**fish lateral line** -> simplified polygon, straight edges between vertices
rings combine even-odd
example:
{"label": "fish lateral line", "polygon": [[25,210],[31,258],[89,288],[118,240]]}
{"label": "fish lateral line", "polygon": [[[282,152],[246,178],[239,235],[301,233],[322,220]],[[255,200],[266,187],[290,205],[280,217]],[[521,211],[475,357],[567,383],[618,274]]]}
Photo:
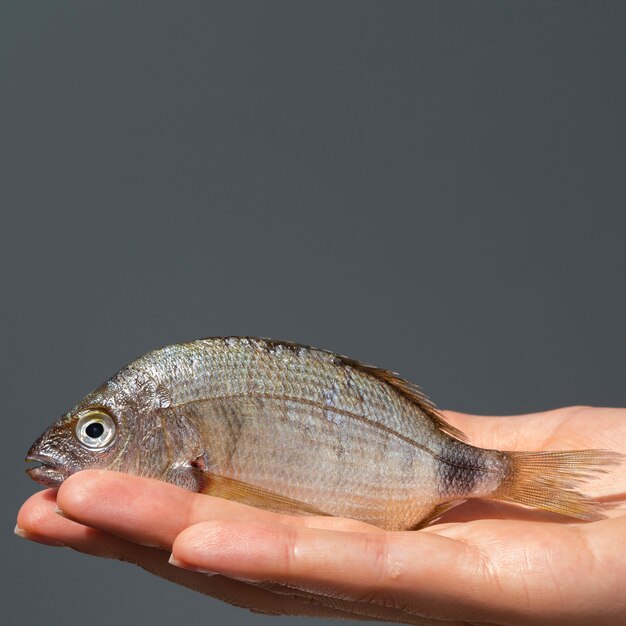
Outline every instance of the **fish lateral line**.
{"label": "fish lateral line", "polygon": [[[385,425],[347,410],[336,407],[331,407],[315,400],[270,394],[242,392],[228,394],[224,394],[190,400],[172,405],[173,407],[178,408],[196,404],[201,404],[240,398],[263,399],[290,402],[307,406],[311,406],[320,410],[335,413],[367,424],[372,427],[387,433],[430,455],[431,457],[448,465],[470,470],[483,471],[490,473],[496,472],[497,470],[481,466],[475,466],[456,463],[413,439]],[[491,450],[469,446],[478,450]],[[460,444],[470,445],[458,439]]]}

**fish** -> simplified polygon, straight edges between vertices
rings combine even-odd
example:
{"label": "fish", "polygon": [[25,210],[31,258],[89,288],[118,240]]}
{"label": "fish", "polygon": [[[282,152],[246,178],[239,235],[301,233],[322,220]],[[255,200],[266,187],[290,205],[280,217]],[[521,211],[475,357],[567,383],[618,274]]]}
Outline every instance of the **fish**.
{"label": "fish", "polygon": [[28,475],[43,486],[57,488],[71,475],[83,469],[100,468],[157,479],[197,492],[220,497],[272,511],[300,515],[324,515],[356,519],[390,531],[416,530],[436,521],[446,510],[467,499],[482,498],[507,501],[589,521],[605,517],[600,504],[579,491],[580,485],[621,461],[621,455],[610,450],[506,451],[471,446],[463,432],[448,423],[420,388],[392,372],[335,353],[290,342],[250,337],[214,337],[158,348],[131,362],[60,418],[38,438],[27,453]]}

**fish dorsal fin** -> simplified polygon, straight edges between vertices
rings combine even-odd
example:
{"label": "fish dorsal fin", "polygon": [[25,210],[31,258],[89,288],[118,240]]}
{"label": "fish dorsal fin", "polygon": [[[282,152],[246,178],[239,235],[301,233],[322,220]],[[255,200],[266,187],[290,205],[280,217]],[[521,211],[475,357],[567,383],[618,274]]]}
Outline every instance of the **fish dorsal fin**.
{"label": "fish dorsal fin", "polygon": [[272,491],[232,478],[212,473],[207,471],[203,471],[205,482],[202,493],[235,501],[252,506],[276,512],[281,512],[293,514],[305,514],[321,516],[329,516],[329,514],[311,505],[276,493]]}
{"label": "fish dorsal fin", "polygon": [[434,404],[423,392],[418,386],[401,377],[395,372],[369,365],[359,361],[327,350],[305,346],[294,342],[272,340],[264,338],[260,340],[271,346],[279,345],[296,352],[301,349],[324,353],[330,356],[335,364],[351,367],[386,383],[390,385],[398,392],[415,405],[429,418],[439,430],[463,442],[468,442],[468,437],[459,429],[449,424],[437,409]]}
{"label": "fish dorsal fin", "polygon": [[208,340],[219,339],[223,341],[232,340],[242,340],[261,343],[267,350],[273,350],[279,347],[294,353],[305,351],[321,353],[327,355],[337,365],[347,366],[369,375],[390,385],[399,393],[419,408],[433,423],[439,430],[463,442],[468,442],[468,437],[459,429],[449,424],[440,413],[432,402],[422,391],[418,386],[404,379],[394,372],[366,364],[354,359],[323,349],[315,348],[294,342],[254,337],[232,337],[228,338],[207,338]]}
{"label": "fish dorsal fin", "polygon": [[403,378],[394,372],[373,366],[368,365],[346,357],[340,356],[336,356],[342,363],[383,381],[391,386],[398,392],[415,405],[430,418],[437,428],[443,432],[463,442],[467,442],[468,438],[461,430],[449,424],[437,409],[433,403],[423,392],[418,386]]}

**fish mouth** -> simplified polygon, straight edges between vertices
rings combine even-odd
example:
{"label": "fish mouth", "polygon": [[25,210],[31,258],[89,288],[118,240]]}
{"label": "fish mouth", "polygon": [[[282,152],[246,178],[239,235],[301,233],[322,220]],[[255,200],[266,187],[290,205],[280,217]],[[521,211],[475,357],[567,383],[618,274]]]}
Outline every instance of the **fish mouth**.
{"label": "fish mouth", "polygon": [[37,464],[26,468],[26,473],[35,481],[45,486],[54,488],[59,487],[64,480],[68,477],[69,473],[65,467],[58,461],[48,456],[41,454],[29,454],[24,461],[29,462],[33,462]]}

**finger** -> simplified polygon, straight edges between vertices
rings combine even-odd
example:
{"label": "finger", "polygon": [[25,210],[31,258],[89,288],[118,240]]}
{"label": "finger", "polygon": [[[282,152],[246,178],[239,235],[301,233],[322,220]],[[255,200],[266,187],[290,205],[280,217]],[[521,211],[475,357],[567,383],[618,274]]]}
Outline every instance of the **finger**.
{"label": "finger", "polygon": [[[55,490],[46,490],[33,495],[23,506],[18,516],[18,526],[22,535],[31,540],[51,545],[66,546],[83,553],[133,563],[156,575],[199,592],[216,597],[236,606],[242,606],[259,612],[280,615],[305,615],[343,619],[387,621],[395,623],[417,623],[423,626],[442,626],[443,622],[424,619],[416,622],[415,616],[393,607],[386,607],[368,602],[358,602],[311,593],[277,584],[270,584],[260,587],[220,576],[208,577],[201,573],[187,571],[166,563],[166,555],[161,550],[137,545],[96,529],[90,528],[55,514],[57,507]],[[271,595],[260,594],[261,590]]]}
{"label": "finger", "polygon": [[492,416],[469,414],[448,410],[442,411],[447,421],[459,428],[467,435],[473,445],[485,448],[494,448],[516,450],[542,449],[553,436],[555,431],[563,425],[571,416],[574,408],[566,408],[552,411],[518,415]]}
{"label": "finger", "polygon": [[50,506],[56,506],[56,490],[52,489],[48,489],[36,493],[32,496],[23,504],[18,513],[17,521],[14,532],[17,535],[35,542],[57,547],[64,547],[67,545],[58,538],[56,533],[47,532],[47,520]]}
{"label": "finger", "polygon": [[443,411],[447,421],[467,434],[472,444],[480,447],[512,450],[581,449],[593,447],[619,450],[626,450],[626,411],[621,409],[583,407],[579,406],[523,415],[495,416],[472,415],[453,411]]}
{"label": "finger", "polygon": [[[249,583],[258,585],[278,595],[287,594],[291,596],[306,598],[313,598],[323,606],[340,610],[345,614],[350,613],[354,616],[352,619],[395,623],[400,624],[411,624],[415,626],[471,626],[466,622],[459,623],[456,619],[452,621],[445,619],[433,619],[419,616],[394,607],[381,605],[367,600],[362,602],[338,599],[332,596],[310,593],[293,587],[270,583]],[[488,624],[475,624],[472,626],[495,626]]]}
{"label": "finger", "polygon": [[139,544],[170,549],[175,537],[188,526],[212,519],[253,521],[288,524],[313,527],[328,527],[338,530],[375,529],[363,522],[325,517],[301,517],[277,514],[220,498],[195,493],[161,481],[101,470],[87,470],[74,475],[65,481],[59,490],[57,498],[58,505],[66,516],[87,526],[94,527]]}
{"label": "finger", "polygon": [[[442,524],[456,523],[464,523],[477,520],[515,520],[524,521],[547,522],[558,524],[565,524],[580,523],[579,520],[552,512],[520,506],[512,503],[494,500],[471,499],[447,511],[433,524],[422,529],[421,532],[435,532]],[[617,509],[608,509],[604,512],[609,516],[624,515]]]}
{"label": "finger", "polygon": [[[21,508],[18,515],[17,526],[20,536],[48,545],[65,546],[85,554],[132,563],[162,578],[232,604],[262,613],[276,615],[311,616],[340,619],[362,619],[362,613],[352,611],[349,603],[336,604],[320,602],[315,598],[287,590],[269,590],[220,576],[210,576],[181,569],[168,563],[169,552],[137,545],[93,528],[89,528],[55,514],[56,503],[54,490],[46,490],[33,495]],[[398,615],[386,615],[379,611],[376,618],[398,620]]]}
{"label": "finger", "polygon": [[479,616],[480,600],[484,595],[479,558],[464,543],[434,534],[418,533],[359,533],[312,529],[303,527],[273,524],[211,521],[192,526],[181,533],[174,542],[172,559],[178,566],[205,569],[244,580],[271,582],[340,599],[390,606],[424,618],[452,620]]}

